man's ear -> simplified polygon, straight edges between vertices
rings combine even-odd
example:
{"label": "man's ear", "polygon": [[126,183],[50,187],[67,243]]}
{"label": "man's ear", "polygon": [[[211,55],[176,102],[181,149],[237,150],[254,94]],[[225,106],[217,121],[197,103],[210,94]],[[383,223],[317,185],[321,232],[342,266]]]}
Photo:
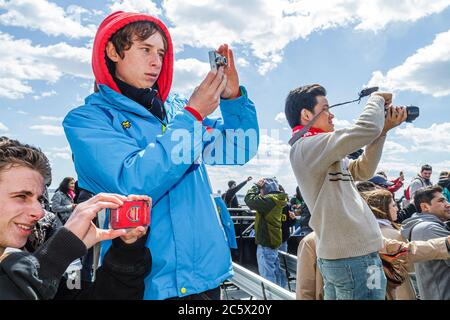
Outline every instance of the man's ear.
{"label": "man's ear", "polygon": [[425,202],[421,202],[423,203],[420,203],[421,212],[428,212],[429,210],[429,205]]}
{"label": "man's ear", "polygon": [[106,49],[106,53],[109,59],[110,59],[114,62],[118,62],[120,58],[120,57],[117,52],[115,48],[115,47],[111,41],[110,40],[107,44]]}
{"label": "man's ear", "polygon": [[301,115],[301,119],[305,119],[304,120],[309,122],[311,119],[311,112],[305,108],[303,110],[302,108]]}

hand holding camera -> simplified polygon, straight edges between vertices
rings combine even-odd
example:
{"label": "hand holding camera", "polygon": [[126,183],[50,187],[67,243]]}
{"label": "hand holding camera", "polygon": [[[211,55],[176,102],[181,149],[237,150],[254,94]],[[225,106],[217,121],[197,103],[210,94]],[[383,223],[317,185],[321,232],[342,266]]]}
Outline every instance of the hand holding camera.
{"label": "hand holding camera", "polygon": [[385,123],[382,131],[382,135],[386,134],[387,132],[395,127],[399,126],[402,123],[406,121],[407,117],[407,111],[405,107],[398,107],[390,106],[386,108],[386,110]]}
{"label": "hand holding camera", "polygon": [[223,67],[220,67],[216,70],[211,70],[206,77],[199,86],[195,89],[188,102],[188,106],[194,109],[204,118],[215,111],[219,104],[220,100],[220,96],[225,88],[227,82],[227,78],[223,71]]}
{"label": "hand holding camera", "polygon": [[225,62],[223,66],[224,70],[224,74],[226,75],[227,81],[226,86],[224,90],[221,94],[222,99],[234,99],[240,96],[239,79],[237,71],[235,66],[233,53],[231,49],[229,49],[228,44],[223,44],[217,49],[217,53],[226,60],[219,58],[219,61],[216,57],[216,61]]}
{"label": "hand holding camera", "polygon": [[132,195],[128,197],[116,194],[101,193],[78,205],[64,226],[81,240],[88,249],[97,243],[106,240],[110,240],[119,237],[126,243],[132,243],[145,234],[147,228],[143,226],[128,230],[120,229],[115,230],[113,229],[98,229],[92,221],[100,210],[105,209],[117,209],[123,206],[126,201],[135,201],[137,200],[146,202],[151,207],[151,199],[147,196],[138,196]]}

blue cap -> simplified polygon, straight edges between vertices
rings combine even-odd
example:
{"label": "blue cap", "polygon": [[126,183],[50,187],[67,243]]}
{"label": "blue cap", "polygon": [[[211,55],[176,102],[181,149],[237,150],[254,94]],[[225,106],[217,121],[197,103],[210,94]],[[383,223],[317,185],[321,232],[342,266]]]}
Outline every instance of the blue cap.
{"label": "blue cap", "polygon": [[368,181],[372,182],[377,185],[384,186],[382,187],[392,186],[395,184],[391,182],[384,178],[383,176],[379,175],[375,175],[375,176],[368,180]]}

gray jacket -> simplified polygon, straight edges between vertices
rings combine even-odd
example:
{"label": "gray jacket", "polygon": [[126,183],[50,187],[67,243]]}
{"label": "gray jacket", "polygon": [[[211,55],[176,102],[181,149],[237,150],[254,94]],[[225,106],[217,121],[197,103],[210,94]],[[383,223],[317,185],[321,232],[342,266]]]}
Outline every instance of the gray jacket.
{"label": "gray jacket", "polygon": [[[450,300],[450,259],[445,260],[435,260],[417,263],[414,264],[420,296],[425,300]],[[402,236],[410,241],[420,240],[424,241],[436,238],[450,236],[450,231],[444,223],[440,219],[433,215],[425,213],[416,213],[410,218],[404,221],[401,228],[401,232]]]}
{"label": "gray jacket", "polygon": [[53,196],[51,200],[51,206],[52,210],[60,219],[63,224],[65,223],[71,214],[73,210],[73,201],[71,197],[60,191],[57,191]]}
{"label": "gray jacket", "polygon": [[421,175],[416,175],[418,176],[414,177],[409,187],[410,191],[410,202],[413,203],[414,203],[414,196],[417,191],[424,188],[428,186],[432,186],[433,184],[431,180],[430,179],[428,183],[423,177],[419,176]]}

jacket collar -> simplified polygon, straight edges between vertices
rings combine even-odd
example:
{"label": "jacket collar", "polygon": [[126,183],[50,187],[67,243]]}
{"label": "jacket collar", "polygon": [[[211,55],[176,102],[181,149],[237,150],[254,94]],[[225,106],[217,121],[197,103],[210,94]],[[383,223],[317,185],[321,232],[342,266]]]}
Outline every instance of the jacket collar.
{"label": "jacket collar", "polygon": [[149,119],[153,119],[159,121],[155,116],[140,104],[136,102],[122,94],[119,93],[105,85],[98,85],[99,92],[91,95],[86,98],[85,103],[88,104],[97,104],[103,107],[107,107],[115,109],[122,112],[126,112],[135,114],[141,117]]}

